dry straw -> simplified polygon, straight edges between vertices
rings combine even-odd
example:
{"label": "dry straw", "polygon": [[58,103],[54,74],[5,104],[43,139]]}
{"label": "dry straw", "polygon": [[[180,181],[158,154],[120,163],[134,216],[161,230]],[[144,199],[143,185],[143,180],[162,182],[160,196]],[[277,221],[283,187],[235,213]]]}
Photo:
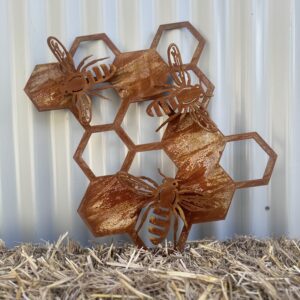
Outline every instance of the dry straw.
{"label": "dry straw", "polygon": [[200,299],[300,299],[300,241],[290,240],[283,238],[276,240],[260,240],[250,237],[240,237],[223,242],[212,240],[204,240],[187,244],[183,253],[173,251],[170,245],[166,244],[153,251],[138,249],[132,245],[115,246],[97,245],[90,248],[84,248],[68,238],[66,233],[54,244],[46,243],[42,245],[23,244],[11,249],[5,248],[4,244],[0,242],[0,299]]}

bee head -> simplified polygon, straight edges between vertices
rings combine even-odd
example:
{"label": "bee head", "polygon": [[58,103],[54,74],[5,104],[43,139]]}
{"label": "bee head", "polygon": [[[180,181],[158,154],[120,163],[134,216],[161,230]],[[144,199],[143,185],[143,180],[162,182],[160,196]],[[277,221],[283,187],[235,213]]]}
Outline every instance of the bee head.
{"label": "bee head", "polygon": [[173,179],[175,178],[166,177],[163,179],[163,183],[169,186],[171,186],[175,188],[178,188],[179,184],[179,180]]}

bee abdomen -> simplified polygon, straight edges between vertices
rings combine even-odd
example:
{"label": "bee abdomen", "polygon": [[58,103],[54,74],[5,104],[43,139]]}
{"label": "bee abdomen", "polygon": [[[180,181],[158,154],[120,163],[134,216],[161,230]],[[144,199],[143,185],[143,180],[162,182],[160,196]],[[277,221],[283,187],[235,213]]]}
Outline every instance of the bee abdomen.
{"label": "bee abdomen", "polygon": [[166,218],[170,216],[170,211],[167,209],[166,209],[159,207],[155,207],[153,211],[153,213],[161,217],[162,217]]}
{"label": "bee abdomen", "polygon": [[170,218],[171,214],[169,209],[164,209],[158,207],[153,210],[154,215],[150,217],[149,222],[156,226],[150,226],[148,230],[150,234],[151,233],[156,237],[151,237],[150,240],[153,245],[156,245],[160,243],[166,238],[169,231],[170,225]]}
{"label": "bee abdomen", "polygon": [[89,72],[92,73],[89,71],[87,72],[89,83],[96,84],[109,80],[114,74],[116,70],[116,67],[113,65],[109,65],[109,66],[105,64],[101,64],[100,66],[95,66],[92,68],[93,72],[94,73],[92,77],[90,76]]}
{"label": "bee abdomen", "polygon": [[168,115],[175,111],[180,107],[176,98],[172,96],[171,96],[168,98],[158,99],[153,101],[147,108],[146,110],[148,114],[148,115],[152,116],[156,115],[154,116],[160,117],[164,115]]}
{"label": "bee abdomen", "polygon": [[163,219],[157,218],[153,216],[151,216],[149,220],[150,223],[159,227],[167,227],[169,224],[168,219]]}

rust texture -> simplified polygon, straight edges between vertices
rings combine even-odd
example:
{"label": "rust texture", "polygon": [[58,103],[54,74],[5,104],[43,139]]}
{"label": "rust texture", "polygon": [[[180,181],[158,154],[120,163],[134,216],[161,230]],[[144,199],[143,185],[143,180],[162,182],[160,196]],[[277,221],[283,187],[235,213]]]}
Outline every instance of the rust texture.
{"label": "rust texture", "polygon": [[[105,34],[99,34],[77,37],[69,51],[54,37],[48,39],[49,47],[59,62],[36,66],[24,89],[38,110],[45,110],[69,108],[84,128],[85,132],[74,155],[74,159],[90,181],[89,185],[78,210],[80,216],[94,235],[99,236],[124,233],[129,235],[137,245],[145,247],[145,237],[141,233],[143,226],[149,222],[147,226],[146,240],[153,245],[159,244],[172,232],[175,246],[179,249],[183,248],[193,224],[225,219],[236,189],[268,184],[276,161],[276,154],[258,134],[254,132],[224,136],[207,112],[207,108],[213,95],[214,86],[197,66],[205,41],[199,32],[188,22],[160,25],[149,49],[122,53]],[[253,139],[270,156],[262,178],[243,181],[234,181],[219,164],[223,152],[227,142]],[[127,154],[118,173],[97,177],[83,158],[83,153],[94,133],[114,131],[127,148]],[[167,125],[162,139],[158,142],[136,145],[121,126],[130,103],[152,100],[144,113],[154,117],[168,116],[166,121],[158,128]],[[175,178],[166,177],[158,168],[157,172],[161,175],[161,183],[145,176],[137,177],[128,172],[137,152],[163,150],[177,167],[177,172]],[[92,101],[101,90],[112,87],[119,94],[121,103],[115,118],[111,124],[90,125]],[[165,30],[182,29],[188,29],[198,43],[196,48],[189,62],[184,64],[181,59],[180,48],[172,42],[167,49],[168,61],[164,61],[156,50]],[[73,58],[81,42],[88,42],[102,40],[115,56],[112,66],[105,64],[96,65],[103,58],[91,59],[87,57],[75,66]],[[196,77],[198,82],[192,82],[191,77],[192,72]]]}

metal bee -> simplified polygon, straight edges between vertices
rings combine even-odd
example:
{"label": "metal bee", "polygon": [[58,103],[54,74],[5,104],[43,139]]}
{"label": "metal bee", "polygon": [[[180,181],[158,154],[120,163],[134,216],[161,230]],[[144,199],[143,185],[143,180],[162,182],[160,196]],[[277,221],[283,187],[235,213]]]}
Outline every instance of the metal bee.
{"label": "metal bee", "polygon": [[164,93],[150,103],[146,110],[148,115],[160,117],[164,115],[170,115],[168,119],[164,122],[161,125],[156,131],[162,128],[165,124],[182,115],[189,113],[194,122],[195,122],[204,129],[208,131],[216,131],[217,127],[213,121],[211,120],[207,111],[204,106],[205,100],[213,95],[207,95],[201,84],[192,84],[191,75],[184,67],[179,49],[176,44],[171,43],[168,48],[168,61],[171,77],[174,83],[170,85],[166,84],[160,87],[164,89]]}
{"label": "metal bee", "polygon": [[95,59],[88,62],[86,61],[93,56],[91,55],[83,58],[76,69],[72,56],[58,39],[54,37],[49,37],[47,40],[49,47],[61,66],[61,69],[64,74],[64,78],[59,84],[59,89],[62,94],[67,95],[72,95],[72,105],[77,109],[79,120],[83,125],[87,125],[90,123],[92,116],[92,102],[90,96],[96,96],[108,99],[97,92],[107,89],[112,87],[109,85],[97,87],[96,85],[108,81],[114,74],[117,68],[113,65],[107,66],[106,64],[102,64],[99,66],[92,67],[93,72],[87,68],[94,65],[98,62],[108,58]]}
{"label": "metal bee", "polygon": [[140,177],[136,177],[126,172],[118,172],[117,176],[120,182],[134,192],[149,199],[148,205],[141,218],[141,220],[136,232],[139,232],[146,220],[152,208],[152,214],[149,219],[149,221],[153,226],[148,227],[148,232],[154,236],[149,239],[154,246],[162,242],[167,236],[171,226],[172,220],[172,216],[174,216],[174,229],[173,233],[174,245],[176,248],[177,240],[177,235],[179,224],[180,217],[186,227],[188,226],[184,210],[185,211],[192,212],[208,211],[213,209],[213,200],[210,195],[204,195],[204,193],[195,191],[189,187],[184,187],[179,179],[168,177],[163,174],[158,170],[163,179],[162,184],[158,184],[150,178],[144,176]]}

